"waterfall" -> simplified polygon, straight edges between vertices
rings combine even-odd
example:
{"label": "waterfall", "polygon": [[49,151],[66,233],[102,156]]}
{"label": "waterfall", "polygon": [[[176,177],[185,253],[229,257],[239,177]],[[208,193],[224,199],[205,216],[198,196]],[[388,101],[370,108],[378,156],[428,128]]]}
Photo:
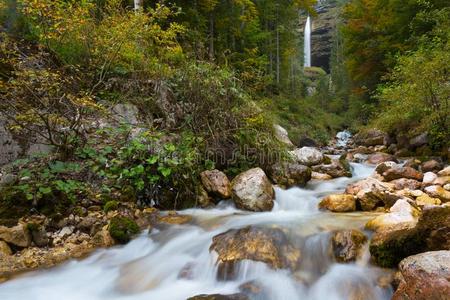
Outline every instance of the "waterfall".
{"label": "waterfall", "polygon": [[308,15],[305,26],[304,33],[304,67],[311,67],[311,23],[310,16]]}

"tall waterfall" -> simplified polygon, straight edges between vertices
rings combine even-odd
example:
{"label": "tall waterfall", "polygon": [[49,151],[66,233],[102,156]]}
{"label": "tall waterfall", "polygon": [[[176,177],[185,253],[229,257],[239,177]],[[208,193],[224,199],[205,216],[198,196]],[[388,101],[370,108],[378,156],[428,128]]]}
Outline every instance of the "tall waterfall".
{"label": "tall waterfall", "polygon": [[311,20],[309,15],[308,15],[305,26],[304,35],[304,67],[311,67]]}

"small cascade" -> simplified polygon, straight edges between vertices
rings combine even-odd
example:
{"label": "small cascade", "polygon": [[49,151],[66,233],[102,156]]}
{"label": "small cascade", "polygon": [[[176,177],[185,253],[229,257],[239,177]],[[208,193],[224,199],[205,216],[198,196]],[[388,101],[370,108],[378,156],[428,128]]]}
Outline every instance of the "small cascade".
{"label": "small cascade", "polygon": [[305,26],[304,33],[304,67],[311,67],[311,20],[309,15],[308,15]]}

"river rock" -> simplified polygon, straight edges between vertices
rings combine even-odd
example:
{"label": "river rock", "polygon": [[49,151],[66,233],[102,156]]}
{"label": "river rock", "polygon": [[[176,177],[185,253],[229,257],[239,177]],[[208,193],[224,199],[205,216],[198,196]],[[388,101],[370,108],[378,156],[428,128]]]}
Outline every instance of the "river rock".
{"label": "river rock", "polygon": [[204,294],[191,297],[186,300],[249,300],[249,298],[244,294],[240,293],[236,293],[236,294],[225,295],[219,294],[214,294],[208,295]]}
{"label": "river rock", "polygon": [[411,256],[404,259],[399,263],[399,268],[402,275],[402,279],[398,288],[391,299],[396,300],[446,300],[450,299],[450,251],[432,251]]}
{"label": "river rock", "polygon": [[368,157],[367,161],[368,163],[376,165],[385,162],[392,161],[396,161],[396,157],[390,154],[381,152],[377,152],[370,155]]}
{"label": "river rock", "polygon": [[333,178],[333,177],[327,174],[316,172],[313,171],[311,174],[311,178],[313,179],[320,180],[329,180]]}
{"label": "river rock", "polygon": [[14,227],[10,227],[0,226],[0,240],[2,240],[10,244],[20,247],[29,247],[31,243],[31,236],[28,230],[25,225],[21,224],[18,225]]}
{"label": "river rock", "polygon": [[275,136],[277,140],[284,144],[292,149],[295,146],[289,138],[287,130],[281,126],[277,124],[276,124],[272,127],[274,127]]}
{"label": "river rock", "polygon": [[234,178],[231,184],[232,188],[232,198],[238,208],[253,211],[269,211],[273,208],[274,192],[272,185],[264,172],[261,168],[254,168],[240,174]]}
{"label": "river rock", "polygon": [[226,175],[222,172],[218,170],[213,170],[209,171],[205,171],[200,174],[201,180],[203,185],[207,192],[213,195],[221,198],[226,199],[231,197],[231,184]]}
{"label": "river rock", "polygon": [[355,230],[341,230],[333,233],[332,238],[332,247],[335,259],[339,262],[350,262],[355,260],[362,255],[362,246],[367,242],[367,237],[361,231]]}
{"label": "river rock", "polygon": [[441,200],[437,198],[433,198],[427,195],[428,194],[424,194],[419,196],[415,199],[417,206],[419,206],[420,207],[428,205],[439,205],[441,204]]}
{"label": "river rock", "polygon": [[361,132],[354,136],[354,139],[357,144],[367,146],[385,145],[387,142],[388,138],[387,134],[379,130],[375,129],[370,129],[370,130],[363,132]]}
{"label": "river rock", "polygon": [[434,184],[433,183],[438,177],[435,173],[431,172],[426,172],[423,177],[423,183],[426,185]]}
{"label": "river rock", "polygon": [[439,198],[442,202],[446,202],[450,201],[450,192],[446,190],[441,186],[437,185],[432,185],[434,186],[429,186],[424,189],[425,192],[431,197],[435,198]]}
{"label": "river rock", "polygon": [[377,264],[384,267],[393,267],[405,257],[426,251],[443,250],[450,250],[450,207],[442,206],[425,206],[417,223],[414,227],[407,223],[399,223],[397,226],[385,227],[381,230],[377,230],[373,236],[370,245],[370,252],[372,257]]}
{"label": "river rock", "polygon": [[271,177],[274,183],[287,188],[294,186],[305,186],[308,181],[311,180],[311,168],[300,164],[294,163],[278,163],[273,165],[271,169]]}
{"label": "river rock", "polygon": [[192,221],[192,216],[184,214],[178,214],[178,213],[174,211],[171,211],[167,213],[169,214],[163,216],[159,216],[158,219],[159,222],[174,225],[179,225],[188,223]]}
{"label": "river rock", "polygon": [[44,247],[48,245],[50,240],[44,226],[33,224],[34,225],[29,225],[28,228],[30,230],[32,241],[37,247]]}
{"label": "river rock", "polygon": [[438,173],[439,176],[450,176],[450,165],[446,167],[440,171]]}
{"label": "river rock", "polygon": [[6,242],[2,241],[0,241],[0,259],[3,255],[3,257],[7,256],[11,256],[12,254],[12,252],[10,248]]}
{"label": "river rock", "polygon": [[330,175],[332,178],[345,177],[351,177],[352,175],[348,162],[344,160],[332,160],[330,164],[323,164],[317,165],[312,167],[312,170],[316,172],[323,173]]}
{"label": "river rock", "polygon": [[417,224],[418,218],[418,211],[408,203],[408,201],[404,199],[400,199],[390,208],[390,212],[386,214],[383,214],[369,221],[366,225],[366,229],[377,230],[383,230],[384,228],[397,227],[407,227],[412,228]]}
{"label": "river rock", "polygon": [[375,171],[376,172],[381,175],[386,171],[397,166],[397,163],[393,161],[386,161],[381,163],[376,166]]}
{"label": "river rock", "polygon": [[410,138],[409,145],[412,148],[418,148],[418,147],[426,145],[428,142],[428,135],[427,133],[423,133],[419,135],[411,139]]}
{"label": "river rock", "polygon": [[408,189],[412,190],[416,190],[421,188],[422,187],[422,183],[416,180],[412,179],[402,178],[398,178],[400,179],[396,179],[389,182],[392,184],[393,184],[395,189],[398,190]]}
{"label": "river rock", "polygon": [[347,187],[345,193],[355,195],[360,203],[362,210],[368,211],[372,210],[378,206],[385,206],[389,207],[393,205],[393,204],[401,197],[392,193],[393,188],[392,184],[382,182],[374,178],[369,177],[348,186]]}
{"label": "river rock", "polygon": [[324,155],[317,149],[313,147],[301,147],[303,148],[298,148],[290,152],[293,156],[296,161],[302,165],[311,166],[320,164],[324,159]]}
{"label": "river rock", "polygon": [[223,279],[233,279],[236,273],[237,264],[243,260],[251,260],[265,263],[270,267],[274,269],[282,269],[287,268],[293,270],[297,268],[300,260],[300,251],[291,244],[282,230],[278,228],[254,227],[249,226],[241,229],[233,229],[213,237],[213,241],[209,250],[218,253],[217,263],[219,267],[218,272],[218,278]]}
{"label": "river rock", "polygon": [[319,204],[319,208],[324,209],[326,209],[333,212],[348,212],[355,211],[356,209],[356,200],[354,195],[346,194],[333,194],[327,196],[321,200]]}
{"label": "river rock", "polygon": [[382,174],[386,181],[391,181],[396,179],[405,178],[412,179],[420,181],[422,181],[423,177],[423,174],[413,168],[409,167],[404,167],[396,166],[398,167],[394,167],[387,170]]}
{"label": "river rock", "polygon": [[421,166],[422,173],[423,172],[436,172],[442,169],[443,168],[443,164],[435,159],[424,162]]}

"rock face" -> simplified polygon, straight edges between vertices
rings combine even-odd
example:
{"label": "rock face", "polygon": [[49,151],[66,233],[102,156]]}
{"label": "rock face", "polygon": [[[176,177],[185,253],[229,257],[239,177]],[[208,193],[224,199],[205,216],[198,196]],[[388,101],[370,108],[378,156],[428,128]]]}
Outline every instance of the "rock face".
{"label": "rock face", "polygon": [[332,238],[332,247],[334,256],[338,262],[349,262],[354,261],[361,256],[362,252],[362,247],[367,240],[367,237],[361,232],[357,230],[341,230],[333,233]]}
{"label": "rock face", "polygon": [[324,159],[324,155],[317,149],[313,147],[303,147],[294,150],[290,152],[293,156],[296,161],[302,165],[311,166],[320,164]]}
{"label": "rock face", "polygon": [[311,180],[311,176],[312,170],[308,167],[300,164],[294,163],[278,163],[273,165],[271,169],[271,177],[274,183],[287,188],[294,186],[305,186],[308,181]]}
{"label": "rock face", "polygon": [[235,178],[233,180],[231,184],[232,188],[232,198],[238,208],[253,211],[270,211],[273,207],[274,191],[272,185],[264,172],[261,168],[254,168],[240,174]]}
{"label": "rock face", "polygon": [[327,196],[321,200],[319,204],[319,208],[324,209],[326,209],[333,212],[348,212],[355,211],[356,209],[356,200],[354,196],[353,195],[345,194],[333,194]]}
{"label": "rock face", "polygon": [[200,174],[201,180],[204,187],[207,192],[213,195],[221,198],[226,199],[231,197],[231,184],[226,175],[222,172],[218,170],[213,170],[209,171],[205,171]]}
{"label": "rock face", "polygon": [[446,300],[450,299],[450,251],[433,251],[419,254],[408,257],[400,262],[399,268],[403,278],[397,290],[391,299],[396,300]]}
{"label": "rock face", "polygon": [[277,124],[274,125],[275,136],[277,139],[277,140],[281,142],[287,146],[292,148],[295,146],[289,138],[287,130],[281,126]]}
{"label": "rock face", "polygon": [[251,260],[265,263],[270,267],[274,269],[287,268],[293,270],[297,268],[300,260],[300,251],[290,244],[284,232],[278,228],[250,227],[251,226],[240,229],[233,229],[214,237],[209,251],[215,251],[218,255],[217,263],[219,268],[218,273],[218,278],[223,279],[232,279],[235,275],[236,268],[238,263],[243,260]]}

